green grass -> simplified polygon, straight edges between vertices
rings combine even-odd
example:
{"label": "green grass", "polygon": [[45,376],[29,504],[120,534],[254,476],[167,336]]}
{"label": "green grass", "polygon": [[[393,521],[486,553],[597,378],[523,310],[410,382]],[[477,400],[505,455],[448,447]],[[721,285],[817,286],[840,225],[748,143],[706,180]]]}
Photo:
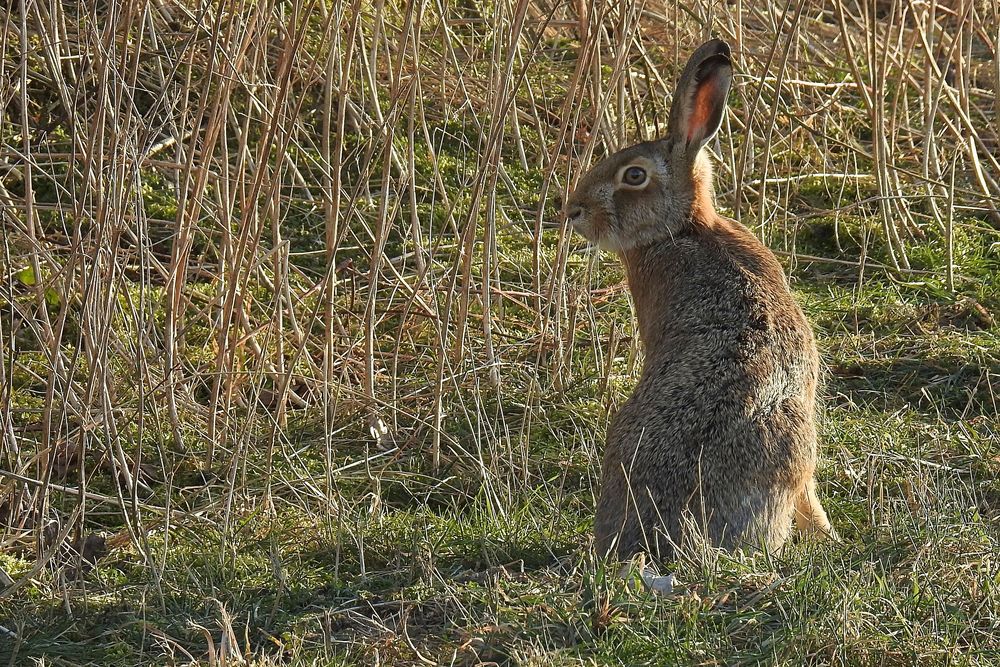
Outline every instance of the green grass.
{"label": "green grass", "polygon": [[[425,659],[442,663],[565,664],[988,664],[1000,662],[1000,444],[994,387],[1000,379],[1000,341],[995,330],[980,330],[973,319],[946,315],[957,300],[941,301],[935,288],[872,276],[860,293],[840,286],[845,276],[807,263],[794,273],[795,288],[818,332],[829,371],[824,391],[822,495],[843,542],[833,545],[797,544],[779,557],[708,554],[704,559],[673,564],[682,585],[666,599],[633,589],[593,560],[589,535],[606,410],[593,398],[597,381],[574,367],[580,384],[574,392],[545,394],[526,406],[516,381],[478,398],[485,412],[448,423],[453,440],[468,448],[481,428],[493,428],[473,457],[450,456],[437,474],[414,446],[335,476],[331,508],[308,489],[326,486],[321,439],[307,416],[275,460],[268,499],[261,484],[263,460],[251,454],[225,535],[220,523],[226,488],[177,471],[174,485],[187,487],[179,507],[217,507],[200,520],[187,515],[168,535],[154,527],[147,536],[145,557],[128,545],[114,550],[82,581],[59,586],[50,571],[21,595],[0,605],[1,622],[21,639],[0,644],[0,659],[45,658],[53,664],[129,664],[207,658],[206,630],[216,643],[230,625],[242,652],[263,664],[416,664]],[[372,453],[355,427],[334,443],[337,460],[346,463]],[[6,557],[5,568],[15,575],[30,566],[30,555]],[[995,293],[995,273],[984,263],[978,293]],[[613,296],[614,314],[628,327],[627,295]],[[611,385],[612,405],[627,395],[629,381]]]}

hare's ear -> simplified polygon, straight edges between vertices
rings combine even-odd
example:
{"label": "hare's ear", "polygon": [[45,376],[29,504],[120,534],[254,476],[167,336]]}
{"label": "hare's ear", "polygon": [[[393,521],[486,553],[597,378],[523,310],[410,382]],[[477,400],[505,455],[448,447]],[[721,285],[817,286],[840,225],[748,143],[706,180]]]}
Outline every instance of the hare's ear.
{"label": "hare's ear", "polygon": [[668,129],[669,136],[674,146],[685,145],[687,156],[692,159],[705,144],[713,137],[720,127],[732,78],[731,51],[729,46],[721,40],[716,39],[703,44],[691,56],[680,78],[671,110]]}

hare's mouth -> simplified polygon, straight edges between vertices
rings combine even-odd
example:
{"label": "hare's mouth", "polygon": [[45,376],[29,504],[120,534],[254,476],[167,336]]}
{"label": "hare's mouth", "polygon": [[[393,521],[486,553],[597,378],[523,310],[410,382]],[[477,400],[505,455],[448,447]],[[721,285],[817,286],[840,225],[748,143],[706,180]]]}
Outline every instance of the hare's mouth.
{"label": "hare's mouth", "polygon": [[576,218],[569,218],[570,227],[578,234],[596,244],[599,240],[600,235],[598,232],[597,226],[593,224],[595,222],[590,216],[582,215]]}
{"label": "hare's mouth", "polygon": [[607,230],[607,226],[600,215],[595,215],[588,211],[584,211],[576,216],[567,215],[567,218],[573,230],[578,234],[582,236],[595,245],[602,245],[606,242]]}

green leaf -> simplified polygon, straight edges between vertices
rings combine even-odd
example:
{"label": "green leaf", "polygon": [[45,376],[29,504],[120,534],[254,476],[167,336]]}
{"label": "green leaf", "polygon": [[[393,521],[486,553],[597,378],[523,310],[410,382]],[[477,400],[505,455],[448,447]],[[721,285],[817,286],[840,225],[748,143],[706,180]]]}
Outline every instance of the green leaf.
{"label": "green leaf", "polygon": [[22,284],[28,286],[33,286],[38,282],[32,267],[29,266],[18,272],[17,277]]}

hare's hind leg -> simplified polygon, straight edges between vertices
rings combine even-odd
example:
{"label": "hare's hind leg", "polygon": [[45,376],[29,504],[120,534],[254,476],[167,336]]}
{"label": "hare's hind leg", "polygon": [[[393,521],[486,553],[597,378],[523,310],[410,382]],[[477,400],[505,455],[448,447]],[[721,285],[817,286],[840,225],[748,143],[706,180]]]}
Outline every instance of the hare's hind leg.
{"label": "hare's hind leg", "polygon": [[802,535],[814,538],[840,540],[831,524],[821,504],[816,491],[814,478],[810,477],[800,491],[795,499],[795,520],[797,531]]}

